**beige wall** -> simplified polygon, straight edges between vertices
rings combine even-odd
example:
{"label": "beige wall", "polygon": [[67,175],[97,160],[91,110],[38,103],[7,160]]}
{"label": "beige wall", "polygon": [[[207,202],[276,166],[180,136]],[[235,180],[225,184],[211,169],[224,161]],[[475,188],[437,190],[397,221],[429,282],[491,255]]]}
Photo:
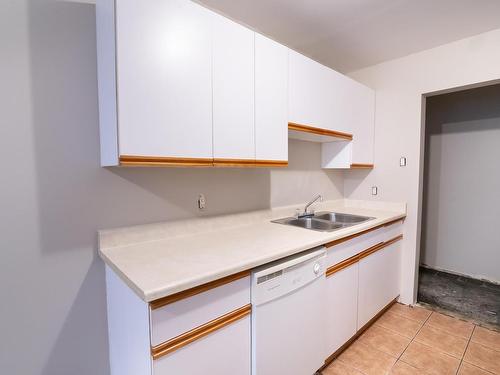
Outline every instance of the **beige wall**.
{"label": "beige wall", "polygon": [[[377,90],[376,105],[375,162],[376,168],[370,173],[345,176],[345,194],[347,198],[384,200],[389,201],[406,201],[408,205],[408,215],[405,226],[402,266],[402,287],[401,300],[406,303],[413,303],[416,298],[416,271],[419,255],[419,203],[421,166],[422,126],[422,95],[428,93],[500,79],[500,29],[405,57],[387,62],[352,73],[352,77]],[[399,156],[405,156],[409,159],[407,167],[399,167]],[[379,186],[379,194],[375,197],[371,196],[369,188],[373,185]]]}
{"label": "beige wall", "polygon": [[99,167],[99,154],[94,5],[60,2],[7,0],[0,2],[0,155],[3,162],[0,195],[0,374],[101,375],[109,374],[106,322],[104,266],[96,254],[97,229],[197,216],[196,199],[199,192],[206,193],[208,206],[207,215],[241,211],[302,202],[321,192],[328,199],[342,198],[343,181],[341,172],[320,171],[320,149],[318,145],[295,142],[290,143],[290,167],[286,170],[248,169],[107,169]]}
{"label": "beige wall", "polygon": [[497,169],[500,158],[500,84],[448,94],[428,97],[426,109],[426,137],[424,179],[424,191],[422,213],[422,236],[420,262],[434,268],[446,270],[475,277],[500,282],[500,253],[498,249],[500,238],[498,215],[500,211],[500,174]]}

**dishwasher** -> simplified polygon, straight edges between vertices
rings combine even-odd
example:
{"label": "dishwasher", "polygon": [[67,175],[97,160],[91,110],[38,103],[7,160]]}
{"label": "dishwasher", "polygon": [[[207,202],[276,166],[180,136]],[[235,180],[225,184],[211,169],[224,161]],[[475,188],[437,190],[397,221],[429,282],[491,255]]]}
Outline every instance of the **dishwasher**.
{"label": "dishwasher", "polygon": [[326,251],[323,246],[260,267],[252,272],[252,286],[251,290],[252,310],[252,375],[312,375],[324,364],[326,349],[324,333],[325,290],[326,284],[325,271]]}

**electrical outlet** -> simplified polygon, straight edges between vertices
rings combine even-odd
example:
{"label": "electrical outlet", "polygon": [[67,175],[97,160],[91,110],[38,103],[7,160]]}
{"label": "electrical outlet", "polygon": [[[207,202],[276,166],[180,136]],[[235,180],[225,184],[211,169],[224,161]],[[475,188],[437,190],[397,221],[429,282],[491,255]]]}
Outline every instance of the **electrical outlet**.
{"label": "electrical outlet", "polygon": [[401,157],[400,160],[400,166],[403,167],[407,165],[407,161],[406,157]]}
{"label": "electrical outlet", "polygon": [[205,194],[199,194],[197,202],[198,203],[198,207],[200,210],[204,210],[206,207],[206,199],[204,195]]}
{"label": "electrical outlet", "polygon": [[372,195],[376,195],[378,194],[378,190],[377,186],[372,186]]}

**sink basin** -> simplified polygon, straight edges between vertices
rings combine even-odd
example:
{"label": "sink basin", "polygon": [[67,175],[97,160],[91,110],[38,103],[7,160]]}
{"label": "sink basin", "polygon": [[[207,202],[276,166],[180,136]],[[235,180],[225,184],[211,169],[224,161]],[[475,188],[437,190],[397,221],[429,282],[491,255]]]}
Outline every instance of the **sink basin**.
{"label": "sink basin", "polygon": [[320,212],[312,216],[299,218],[290,217],[271,221],[273,222],[286,225],[290,225],[317,231],[328,232],[351,226],[357,224],[373,219],[372,217],[369,217],[331,212]]}
{"label": "sink basin", "polygon": [[293,218],[285,219],[286,221],[282,224],[286,224],[314,230],[323,231],[331,231],[342,227],[342,224],[336,223],[331,222],[323,220],[319,220],[313,217],[311,218],[301,218],[297,219]]}
{"label": "sink basin", "polygon": [[314,215],[314,218],[325,220],[332,222],[344,224],[356,224],[364,222],[374,218],[370,217],[348,214],[343,213],[327,212],[319,212]]}

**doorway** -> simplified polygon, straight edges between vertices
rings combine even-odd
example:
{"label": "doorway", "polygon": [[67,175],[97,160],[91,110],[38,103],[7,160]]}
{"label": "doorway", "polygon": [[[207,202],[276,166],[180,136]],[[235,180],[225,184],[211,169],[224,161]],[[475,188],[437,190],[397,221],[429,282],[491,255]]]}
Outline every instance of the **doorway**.
{"label": "doorway", "polygon": [[468,319],[500,328],[500,84],[427,97],[426,101],[423,187],[418,302],[451,312]]}

